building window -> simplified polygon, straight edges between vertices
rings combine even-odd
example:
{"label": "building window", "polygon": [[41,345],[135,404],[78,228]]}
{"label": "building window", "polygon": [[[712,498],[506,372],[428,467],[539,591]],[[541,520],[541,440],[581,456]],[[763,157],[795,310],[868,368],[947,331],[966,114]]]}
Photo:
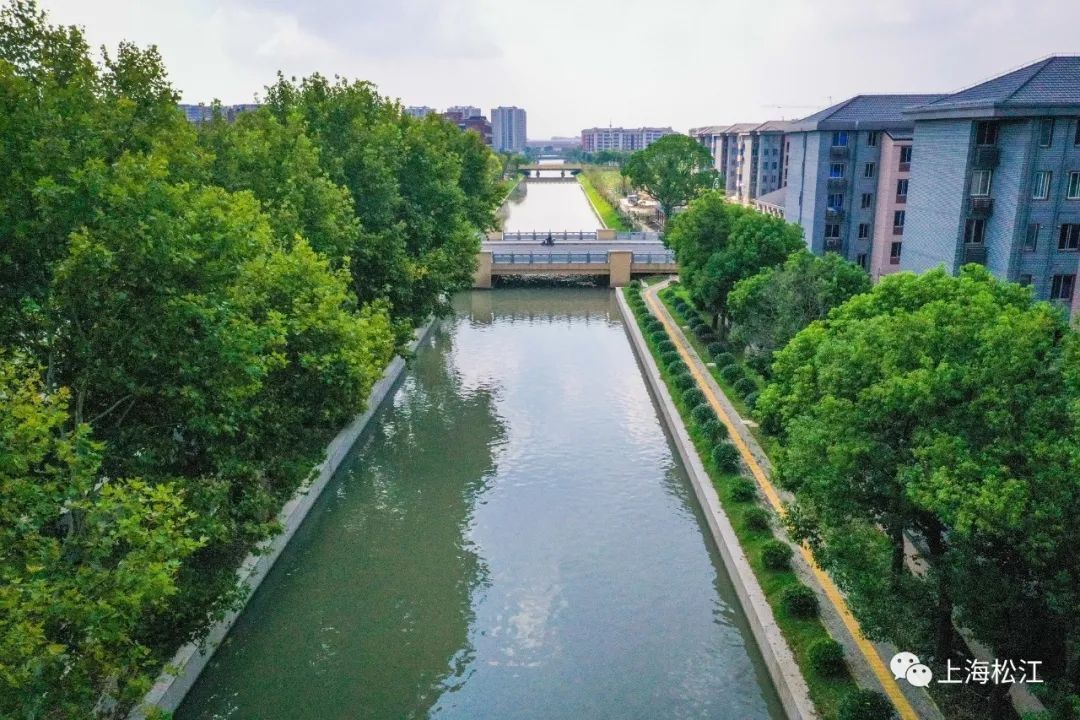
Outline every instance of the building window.
{"label": "building window", "polygon": [[845,165],[842,163],[830,163],[829,178],[840,179],[845,178]]}
{"label": "building window", "polygon": [[976,128],[976,144],[984,146],[991,145],[996,145],[997,137],[997,123],[990,121],[982,121],[977,123]]}
{"label": "building window", "polygon": [[858,239],[867,239],[869,236],[870,227],[868,223],[860,223],[858,227]]}
{"label": "building window", "polygon": [[912,158],[912,145],[907,145],[900,148],[900,165],[910,165]]}
{"label": "building window", "polygon": [[1039,138],[1039,145],[1042,147],[1050,147],[1052,143],[1054,127],[1054,118],[1047,118],[1040,121]]}
{"label": "building window", "polygon": [[1076,123],[1076,130],[1074,138],[1074,145],[1080,145],[1080,118],[1077,118]]}
{"label": "building window", "polygon": [[1052,279],[1050,297],[1051,300],[1071,300],[1073,295],[1073,289],[1075,281],[1075,275],[1054,275]]}
{"label": "building window", "polygon": [[985,228],[985,221],[981,218],[973,218],[967,220],[965,225],[964,238],[965,244],[982,244],[984,240]]}
{"label": "building window", "polygon": [[878,144],[878,131],[870,131],[867,136],[867,145],[871,147],[876,147]]}
{"label": "building window", "polygon": [[896,193],[898,202],[904,202],[908,193],[909,183],[909,179],[901,179],[897,181],[897,186]]}
{"label": "building window", "polygon": [[1038,245],[1039,236],[1041,232],[1041,224],[1037,223],[1030,223],[1028,227],[1023,248],[1024,252],[1033,252],[1037,249]]}
{"label": "building window", "polygon": [[827,196],[827,207],[832,210],[843,210],[843,195],[838,193],[834,193]]}
{"label": "building window", "polygon": [[1033,278],[1031,274],[1021,274],[1018,278],[1018,283],[1022,286],[1026,287],[1031,286]]}
{"label": "building window", "polygon": [[861,208],[866,209],[870,208],[872,204],[872,193],[861,193]]}
{"label": "building window", "polygon": [[1073,171],[1069,173],[1069,176],[1067,190],[1067,199],[1080,199],[1080,172]]}
{"label": "building window", "polygon": [[865,164],[864,173],[864,178],[873,178],[875,171],[875,163],[869,162]]}
{"label": "building window", "polygon": [[848,136],[846,131],[834,131],[832,134],[832,145],[835,147],[846,147],[848,144]]}
{"label": "building window", "polygon": [[825,239],[840,239],[840,225],[838,224],[829,223],[825,225],[825,230],[824,235]]}
{"label": "building window", "polygon": [[868,270],[868,255],[865,253],[861,253],[857,255],[856,262],[863,270]]}
{"label": "building window", "polygon": [[1035,178],[1034,186],[1032,198],[1042,200],[1048,199],[1050,191],[1050,187],[1052,175],[1051,171],[1037,171]]}
{"label": "building window", "polygon": [[894,228],[901,228],[904,226],[906,217],[906,210],[898,210],[894,212]]}
{"label": "building window", "polygon": [[1071,251],[1080,249],[1080,224],[1073,223],[1073,224],[1066,223],[1061,225],[1060,229],[1058,249]]}
{"label": "building window", "polygon": [[971,193],[972,196],[988,196],[990,193],[992,178],[992,170],[977,170],[972,174]]}
{"label": "building window", "polygon": [[902,248],[902,241],[895,241],[891,243],[890,250],[890,264],[898,264],[901,256]]}

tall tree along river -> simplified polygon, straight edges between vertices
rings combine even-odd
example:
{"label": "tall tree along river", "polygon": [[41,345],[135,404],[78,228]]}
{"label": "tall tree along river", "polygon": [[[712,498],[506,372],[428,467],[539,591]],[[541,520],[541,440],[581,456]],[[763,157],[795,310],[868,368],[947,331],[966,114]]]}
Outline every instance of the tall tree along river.
{"label": "tall tree along river", "polygon": [[[179,720],[222,718],[262,720],[445,718],[480,719],[782,718],[783,713],[688,482],[639,369],[611,290],[554,288],[475,291],[457,298],[457,314],[428,336],[392,398],[374,419],[177,713]],[[534,217],[530,203],[543,196],[544,230],[579,229],[584,196],[576,183],[529,184],[524,201],[511,205],[507,226],[525,230],[518,217]]]}

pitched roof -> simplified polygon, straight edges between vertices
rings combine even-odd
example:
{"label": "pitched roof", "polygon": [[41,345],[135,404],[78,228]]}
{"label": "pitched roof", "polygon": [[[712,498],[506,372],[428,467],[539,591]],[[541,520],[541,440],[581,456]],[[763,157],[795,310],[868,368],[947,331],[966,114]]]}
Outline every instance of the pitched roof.
{"label": "pitched roof", "polygon": [[762,195],[756,198],[758,202],[784,207],[786,196],[786,186]]}
{"label": "pitched roof", "polygon": [[909,111],[909,117],[927,118],[938,117],[1014,115],[1029,114],[1033,109],[1048,110],[1055,108],[1068,108],[1067,112],[1073,114],[1080,105],[1080,56],[1052,56],[991,79],[934,101],[925,103]]}
{"label": "pitched roof", "polygon": [[725,125],[714,126],[706,126],[690,129],[690,135],[717,135],[722,134],[731,126]]}
{"label": "pitched roof", "polygon": [[773,120],[761,124],[754,130],[757,132],[786,132],[792,124],[786,121]]}
{"label": "pitched roof", "polygon": [[895,127],[912,126],[913,120],[904,115],[904,110],[938,100],[943,96],[939,94],[888,94],[886,95],[859,95],[848,99],[804,118],[790,122],[790,130],[797,131],[860,129],[885,129]]}
{"label": "pitched roof", "polygon": [[743,133],[751,131],[758,127],[760,123],[753,122],[755,123],[740,123],[729,126],[725,131],[725,134],[736,133]]}

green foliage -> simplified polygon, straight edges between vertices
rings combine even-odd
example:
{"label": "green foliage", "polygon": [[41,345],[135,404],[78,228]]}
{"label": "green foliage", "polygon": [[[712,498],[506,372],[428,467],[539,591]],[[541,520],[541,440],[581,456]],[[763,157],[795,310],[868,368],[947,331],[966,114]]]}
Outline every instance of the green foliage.
{"label": "green foliage", "polygon": [[757,495],[757,486],[755,482],[747,478],[740,477],[733,481],[731,487],[731,496],[734,501],[739,502],[749,502],[755,499]]}
{"label": "green foliage", "polygon": [[679,390],[683,391],[696,386],[696,380],[687,372],[681,372],[681,373],[673,375],[672,380],[673,385]]}
{"label": "green foliage", "polygon": [[789,569],[793,553],[791,548],[788,544],[778,540],[773,540],[766,543],[762,549],[762,561],[766,568],[776,571],[785,570]]}
{"label": "green foliage", "polygon": [[729,383],[735,384],[734,383],[743,378],[744,373],[742,367],[735,363],[733,363],[722,367],[720,374],[723,379]]}
{"label": "green foliage", "polygon": [[755,275],[762,270],[783,263],[790,254],[804,247],[800,226],[785,221],[727,201],[720,192],[707,192],[693,201],[686,212],[681,213],[672,220],[665,237],[666,241],[676,252],[680,267],[680,274],[696,306],[703,311],[720,317],[719,331],[725,333],[728,296],[738,281]]}
{"label": "green foliage", "polygon": [[659,348],[660,356],[660,362],[666,367],[677,361],[680,361],[680,354],[674,349],[663,351]]}
{"label": "green foliage", "polygon": [[712,407],[706,403],[700,403],[692,408],[691,412],[691,416],[694,422],[699,425],[702,425],[711,420],[716,420],[716,415]]}
{"label": "green foliage", "polygon": [[679,134],[672,134],[661,138],[644,149],[633,154],[623,167],[623,173],[637,187],[645,189],[659,203],[666,218],[671,218],[675,208],[687,203],[701,192],[715,186],[717,178],[712,156],[706,148],[690,137]]}
{"label": "green foliage", "polygon": [[681,397],[684,405],[691,408],[705,402],[705,397],[703,392],[695,386],[688,389],[683,392]]}
{"label": "green foliage", "polygon": [[785,589],[781,596],[781,607],[789,616],[799,618],[808,618],[817,616],[819,608],[817,594],[809,587],[802,584],[796,584]]}
{"label": "green foliage", "polygon": [[745,398],[758,390],[757,384],[752,379],[745,377],[736,380],[733,384],[734,391]]}
{"label": "green foliage", "polygon": [[662,327],[658,329],[651,332],[649,336],[650,340],[655,344],[662,342],[668,341],[668,336],[666,331]]}
{"label": "green foliage", "polygon": [[837,720],[894,720],[897,716],[895,710],[885,695],[878,691],[859,688],[850,692],[840,702],[837,714]]}
{"label": "green foliage", "polygon": [[739,281],[731,291],[728,300],[730,316],[733,323],[732,336],[739,342],[754,349],[756,356],[765,358],[766,363],[773,352],[784,347],[797,332],[814,321],[823,319],[832,308],[840,305],[852,296],[870,291],[870,279],[864,270],[833,252],[820,257],[800,250],[791,255],[782,266],[766,268],[757,274]]}
{"label": "green foliage", "polygon": [[727,347],[724,343],[718,342],[713,342],[708,344],[706,349],[709,355],[715,358],[725,353]]}
{"label": "green foliage", "polygon": [[736,357],[731,353],[722,351],[713,355],[713,359],[717,366],[723,368],[736,363]]}
{"label": "green foliage", "polygon": [[744,396],[744,401],[746,405],[751,411],[755,410],[760,393],[756,390],[748,393]]}
{"label": "green foliage", "polygon": [[48,390],[38,369],[23,357],[4,354],[0,356],[0,483],[3,492],[0,520],[0,608],[0,716],[24,716],[30,708],[38,717],[86,717],[110,679],[118,680],[117,697],[129,699],[149,686],[144,667],[150,650],[133,638],[144,613],[162,606],[176,591],[176,578],[181,562],[203,542],[191,533],[193,514],[184,508],[184,492],[173,483],[150,484],[142,480],[103,476],[100,471],[102,445],[91,440],[91,427],[72,422],[66,389]]}
{"label": "green foliage", "polygon": [[770,527],[770,517],[768,511],[760,507],[752,507],[745,509],[742,515],[743,521],[747,529],[754,531],[767,531]]}
{"label": "green foliage", "polygon": [[676,352],[675,345],[670,339],[665,339],[658,341],[656,346],[659,353]]}
{"label": "green foliage", "polygon": [[846,672],[846,666],[843,647],[840,643],[830,638],[822,638],[812,642],[808,648],[808,657],[811,668],[821,675],[828,677],[834,677],[842,675]]}
{"label": "green foliage", "polygon": [[727,439],[728,433],[726,426],[717,418],[713,417],[706,420],[700,424],[700,430],[709,443],[714,443]]}
{"label": "green foliage", "polygon": [[[719,443],[712,451],[712,461],[720,472],[732,473],[738,470],[740,457],[738,450],[735,446],[729,443]],[[749,495],[743,499],[752,499],[755,493],[754,488],[750,487]],[[745,497],[745,491],[740,495]],[[738,502],[740,498],[735,498]]]}

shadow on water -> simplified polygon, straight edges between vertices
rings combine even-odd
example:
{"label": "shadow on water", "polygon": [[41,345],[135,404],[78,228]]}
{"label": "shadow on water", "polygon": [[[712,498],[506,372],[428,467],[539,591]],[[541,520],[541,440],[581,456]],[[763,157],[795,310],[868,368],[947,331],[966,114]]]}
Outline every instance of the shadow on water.
{"label": "shadow on water", "polygon": [[486,387],[462,388],[447,357],[455,340],[452,326],[428,339],[394,397],[392,405],[381,411],[314,508],[183,705],[176,718],[243,718],[303,720],[310,718],[423,718],[442,692],[461,682],[472,655],[467,632],[473,619],[472,596],[486,581],[486,567],[466,535],[475,502],[494,470],[492,451],[504,431]]}

